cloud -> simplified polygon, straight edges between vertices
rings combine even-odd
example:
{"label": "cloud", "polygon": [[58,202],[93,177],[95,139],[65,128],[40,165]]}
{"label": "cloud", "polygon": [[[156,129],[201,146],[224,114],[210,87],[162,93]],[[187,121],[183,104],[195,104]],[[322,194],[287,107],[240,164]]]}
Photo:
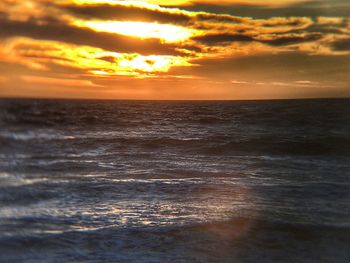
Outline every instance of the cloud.
{"label": "cloud", "polygon": [[170,12],[165,9],[151,9],[143,7],[130,5],[113,5],[109,4],[93,5],[79,5],[67,4],[60,7],[69,12],[73,15],[87,19],[97,19],[110,20],[112,19],[120,21],[139,21],[150,22],[169,23],[184,24],[189,22],[192,18],[185,12]]}
{"label": "cloud", "polygon": [[220,1],[198,1],[191,5],[183,8],[189,11],[205,11],[211,13],[223,13],[238,16],[252,17],[256,18],[265,19],[273,17],[284,17],[289,16],[308,17],[315,18],[320,16],[327,17],[334,17],[336,16],[349,17],[350,7],[348,0],[322,0],[298,1],[284,5],[277,5],[282,2],[274,0],[275,6],[266,4],[262,1],[257,2],[251,1],[249,3],[241,1],[235,1],[229,5],[222,5]]}
{"label": "cloud", "polygon": [[[26,18],[25,13],[18,8],[16,17],[6,12],[0,20],[0,25],[3,29],[0,33],[1,38],[20,36],[30,37],[36,39],[58,41],[78,45],[87,45],[104,49],[110,51],[129,53],[171,55],[182,55],[201,56],[213,52],[220,51],[220,46],[233,46],[237,42],[246,42],[249,50],[250,41],[277,47],[274,52],[285,52],[284,46],[309,42],[313,42],[318,45],[323,45],[319,41],[322,37],[323,32],[316,32],[315,29],[309,32],[304,32],[316,24],[320,26],[332,25],[339,23],[339,19],[321,18],[315,23],[312,19],[305,17],[275,17],[267,19],[257,19],[221,14],[202,12],[191,12],[178,9],[168,8],[126,1],[101,2],[93,1],[89,4],[78,4],[74,1],[58,2],[50,2],[42,0],[35,3],[33,1],[15,2],[20,8],[25,4],[33,3],[34,7],[38,7],[38,11],[28,13]],[[143,39],[122,35],[115,32],[102,32],[95,28],[108,28],[104,19],[113,19],[117,21],[142,21],[167,23],[163,25],[175,25],[179,24],[193,31],[193,36],[187,41],[182,41],[174,44],[163,43],[162,39],[154,38]],[[259,46],[259,50],[266,51],[271,50],[271,48]],[[44,15],[45,10],[50,10],[51,17]],[[80,17],[79,24],[84,26],[76,26],[78,17]],[[302,52],[306,52],[311,48],[304,48]],[[315,48],[310,52],[315,54]],[[225,52],[230,55],[235,52]],[[7,9],[14,10],[13,6]],[[92,20],[97,18],[101,20]],[[124,27],[128,27],[127,23]]]}
{"label": "cloud", "polygon": [[[58,85],[69,87],[69,81],[76,86],[82,87],[91,85],[90,78],[149,78],[175,81],[179,79],[189,81],[200,80],[208,84],[229,83],[238,86],[265,86],[258,83],[267,83],[271,86],[309,86],[319,82],[308,75],[323,74],[317,78],[323,79],[327,77],[335,82],[349,79],[343,72],[350,70],[343,59],[350,55],[350,18],[339,11],[339,15],[324,15],[326,2],[322,0],[309,2],[299,1],[272,1],[223,1],[216,3],[209,1],[172,1],[171,5],[178,5],[182,8],[170,8],[165,1],[61,0],[57,1],[41,0],[2,0],[0,4],[0,68],[11,66],[6,72],[19,72],[24,75],[20,83],[54,84],[54,79],[64,79]],[[325,67],[325,63],[318,63],[317,57],[331,58],[332,63],[340,72]],[[335,0],[334,8],[344,7],[342,0]],[[342,71],[335,61],[345,63],[345,67]],[[252,14],[251,16],[241,16],[243,9]],[[253,81],[246,81],[253,76],[257,78]],[[282,78],[276,80],[276,71]],[[209,10],[222,10],[219,12],[209,12]],[[322,9],[323,15],[316,13]],[[330,72],[328,76],[324,76],[326,71]],[[291,13],[295,16],[284,16]]]}
{"label": "cloud", "polygon": [[209,45],[229,45],[233,42],[258,42],[266,44],[273,46],[284,46],[318,40],[322,38],[322,34],[290,34],[278,36],[274,35],[270,36],[269,35],[257,37],[253,37],[248,35],[237,34],[221,33],[223,34],[216,33],[218,34],[209,34],[201,36],[195,37],[193,39],[202,43]]}
{"label": "cloud", "polygon": [[279,37],[273,36],[269,38],[263,39],[260,40],[260,42],[268,44],[274,46],[283,46],[301,43],[316,41],[322,38],[322,34],[312,33],[314,34],[293,34],[278,36]]}
{"label": "cloud", "polygon": [[255,41],[252,37],[240,34],[236,34],[224,33],[220,34],[218,33],[214,34],[214,33],[203,35],[192,38],[193,40],[209,45],[218,45],[229,44],[233,42],[246,42]]}
{"label": "cloud", "polygon": [[339,39],[334,42],[331,44],[334,50],[339,51],[350,51],[350,36],[349,38]]}
{"label": "cloud", "polygon": [[87,28],[82,28],[64,24],[58,21],[52,20],[41,21],[40,23],[32,20],[24,22],[18,21],[13,21],[1,18],[0,21],[0,38],[6,38],[20,36],[29,37],[35,39],[48,40],[52,40],[79,45],[87,45],[102,48],[110,51],[127,52],[135,52],[143,54],[178,54],[174,47],[176,46],[163,44],[157,39],[141,40],[137,38],[129,37],[116,34],[97,32]]}
{"label": "cloud", "polygon": [[144,56],[134,53],[133,54],[112,52],[106,51],[102,49],[86,46],[74,45],[53,41],[43,41],[17,37],[9,40],[1,45],[0,57],[3,57],[3,61],[10,63],[19,63],[32,69],[43,71],[49,71],[53,70],[57,71],[57,66],[80,70],[87,75],[114,75],[116,76],[123,75],[139,77],[154,76],[154,73],[167,72],[170,67],[181,66],[192,66],[186,59],[179,56],[150,55]]}
{"label": "cloud", "polygon": [[[221,0],[221,1],[216,3],[216,4],[226,6],[231,6],[229,5],[240,3],[238,4],[252,5],[271,6],[275,7],[282,6],[287,6],[291,4],[296,3],[302,2],[305,0],[281,0],[277,1],[273,0]],[[197,4],[201,4],[212,3],[212,1],[210,0],[171,0],[173,1],[165,0],[149,0],[146,2],[168,6],[179,5],[184,5],[184,6]]]}

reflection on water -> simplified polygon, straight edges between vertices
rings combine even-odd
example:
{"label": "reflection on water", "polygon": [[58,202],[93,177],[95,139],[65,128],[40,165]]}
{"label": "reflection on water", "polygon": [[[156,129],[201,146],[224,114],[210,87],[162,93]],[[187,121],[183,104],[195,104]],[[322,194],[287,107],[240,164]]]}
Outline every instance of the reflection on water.
{"label": "reflection on water", "polygon": [[65,261],[152,262],[335,262],[346,262],[349,257],[350,189],[349,173],[350,169],[350,105],[348,100],[331,100],[236,102],[125,102],[2,100],[0,104],[0,261],[7,262]]}

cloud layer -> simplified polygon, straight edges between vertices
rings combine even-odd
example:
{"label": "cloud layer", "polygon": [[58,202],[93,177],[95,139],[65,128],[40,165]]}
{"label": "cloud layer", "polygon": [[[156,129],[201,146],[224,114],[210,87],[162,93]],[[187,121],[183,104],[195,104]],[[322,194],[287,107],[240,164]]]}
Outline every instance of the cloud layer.
{"label": "cloud layer", "polygon": [[[165,6],[166,1],[54,0],[3,0],[0,4],[0,63],[13,69],[1,77],[0,86],[9,81],[21,83],[38,80],[38,85],[42,85],[45,81],[51,86],[50,78],[64,77],[63,86],[67,86],[68,81],[73,79],[72,83],[92,83],[94,88],[107,87],[106,81],[97,85],[103,78],[111,83],[118,78],[151,78],[158,83],[164,83],[165,78],[170,81],[181,79],[189,83],[200,80],[202,86],[208,87],[214,83],[230,87],[234,84],[256,86],[257,90],[262,85],[257,83],[268,83],[272,86],[278,86],[270,83],[290,83],[285,87],[310,88],[316,86],[329,87],[335,86],[346,92],[348,78],[346,73],[340,76],[329,71],[327,83],[320,84],[315,78],[323,79],[314,72],[309,76],[312,80],[299,79],[298,74],[303,77],[302,71],[308,70],[292,66],[302,57],[308,60],[317,61],[317,57],[327,57],[334,61],[342,61],[350,56],[350,19],[346,16],[325,16],[324,12],[308,14],[304,7],[308,5],[309,10],[325,9],[323,1],[314,1],[307,4],[301,1],[274,1],[264,3],[261,1],[222,1],[219,7],[208,1],[175,1]],[[275,81],[264,82],[263,73],[270,75],[268,67],[264,69],[265,65],[253,60],[262,57],[277,60],[289,56],[290,70],[295,70],[295,77],[283,76]],[[212,72],[208,72],[212,64],[222,61],[237,61],[246,59],[254,70],[249,78],[255,77],[257,81],[248,81],[230,76],[232,68],[218,64]],[[301,10],[299,16],[270,16],[262,18],[247,17],[231,14],[238,5],[253,14],[261,10],[280,14],[281,10],[289,10],[293,13],[296,8]],[[219,13],[208,11],[222,8],[223,4],[228,12]],[[336,0],[333,7],[337,8],[344,3],[340,0]],[[14,72],[24,74],[25,78],[15,77]],[[320,74],[325,69],[320,67]]]}

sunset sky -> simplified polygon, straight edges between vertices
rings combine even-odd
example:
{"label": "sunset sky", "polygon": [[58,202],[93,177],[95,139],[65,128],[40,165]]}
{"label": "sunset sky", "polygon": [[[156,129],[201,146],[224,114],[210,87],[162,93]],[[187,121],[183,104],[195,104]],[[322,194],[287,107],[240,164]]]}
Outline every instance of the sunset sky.
{"label": "sunset sky", "polygon": [[198,0],[151,0],[139,1],[97,0],[0,0],[0,97],[36,97],[126,99],[264,99],[330,97],[350,97],[350,0],[224,0],[220,1]]}

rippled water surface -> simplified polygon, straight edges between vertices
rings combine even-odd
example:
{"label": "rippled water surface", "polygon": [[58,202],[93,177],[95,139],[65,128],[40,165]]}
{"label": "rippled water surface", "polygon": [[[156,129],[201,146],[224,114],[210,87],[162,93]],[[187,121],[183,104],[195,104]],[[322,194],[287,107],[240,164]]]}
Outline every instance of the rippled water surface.
{"label": "rippled water surface", "polygon": [[218,102],[178,102],[31,100],[0,100],[0,262],[350,262],[350,230],[350,100],[321,100]]}

